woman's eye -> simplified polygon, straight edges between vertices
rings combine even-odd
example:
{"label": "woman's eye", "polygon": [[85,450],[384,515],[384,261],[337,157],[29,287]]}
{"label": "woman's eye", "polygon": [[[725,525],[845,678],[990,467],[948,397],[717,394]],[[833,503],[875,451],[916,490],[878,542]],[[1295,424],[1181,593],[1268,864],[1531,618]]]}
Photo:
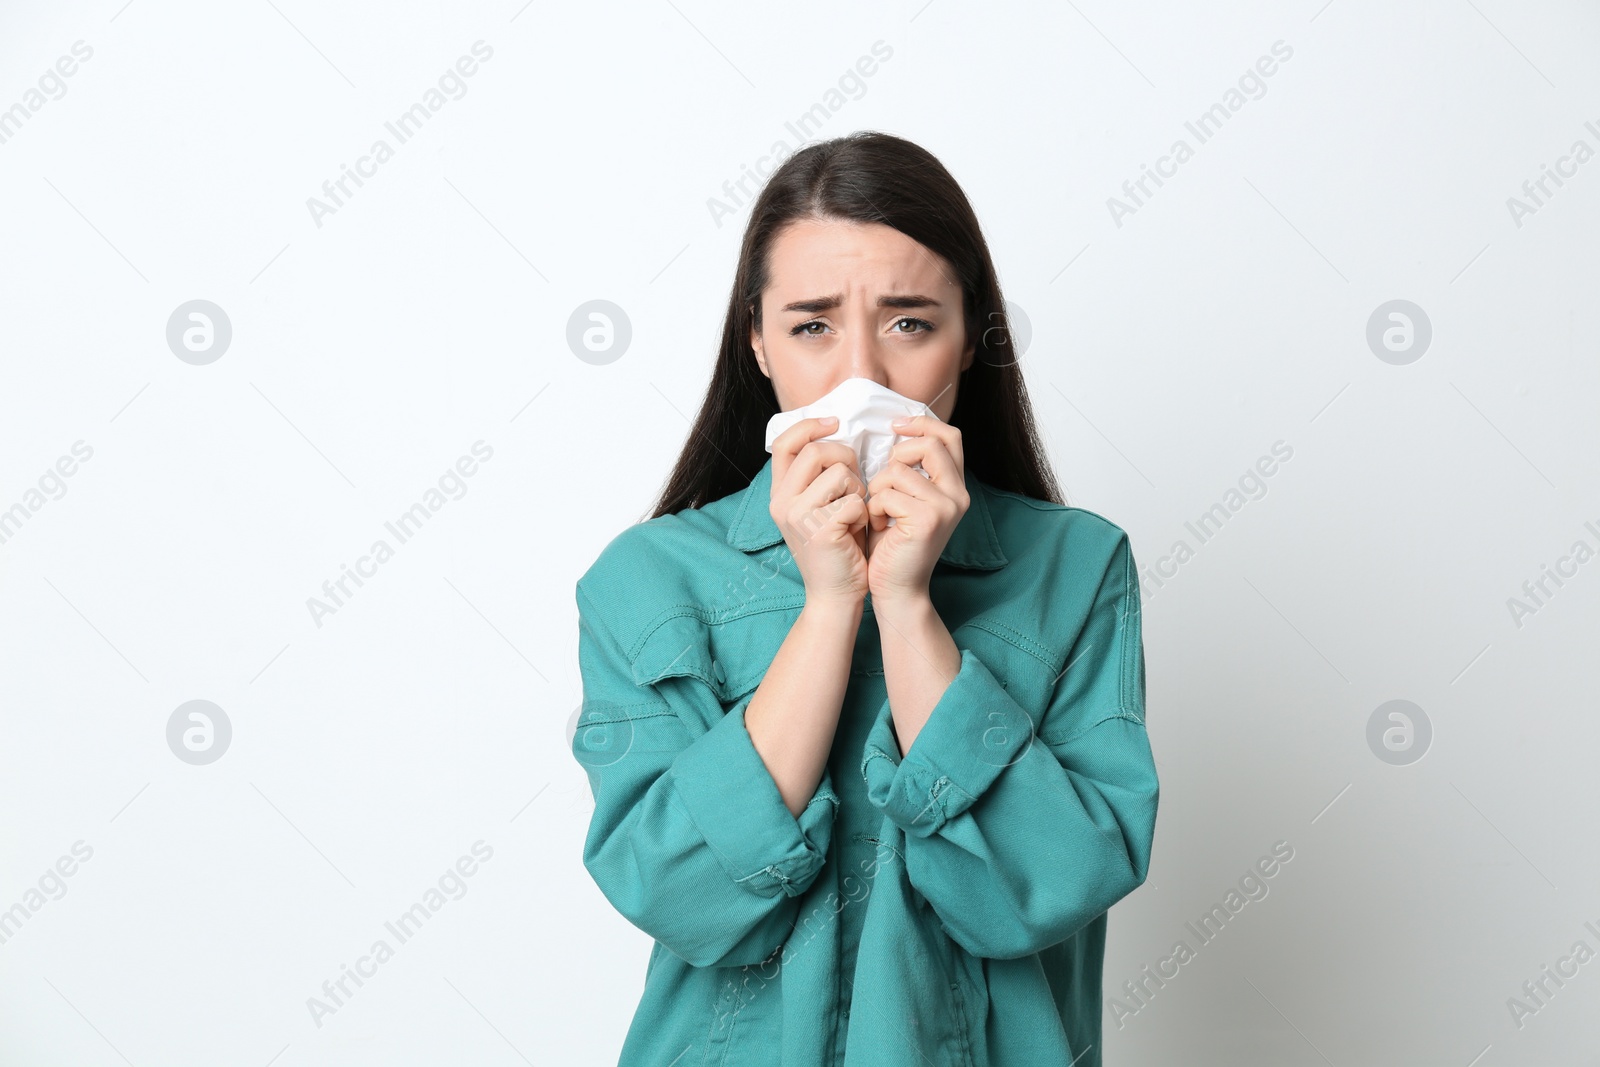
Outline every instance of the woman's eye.
{"label": "woman's eye", "polygon": [[[904,317],[895,322],[896,331],[908,334],[916,334],[930,332],[936,327],[930,322],[916,317]],[[816,320],[801,323],[791,328],[790,334],[811,337],[820,336],[820,332],[827,329],[826,324]],[[908,324],[918,328],[910,330],[902,330],[897,328]],[[818,332],[812,332],[810,327],[818,327]]]}

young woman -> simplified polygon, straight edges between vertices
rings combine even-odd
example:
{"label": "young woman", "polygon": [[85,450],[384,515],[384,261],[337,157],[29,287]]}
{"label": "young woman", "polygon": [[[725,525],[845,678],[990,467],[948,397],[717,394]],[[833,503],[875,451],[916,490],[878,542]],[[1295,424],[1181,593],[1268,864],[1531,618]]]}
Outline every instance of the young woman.
{"label": "young woman", "polygon": [[[596,798],[583,863],[614,908],[656,941],[620,1066],[1096,1067],[1100,1062],[1102,964],[1107,910],[1146,879],[1159,790],[1144,723],[1144,671],[1136,568],[1126,534],[1102,516],[1061,502],[1036,432],[989,251],[964,193],[934,156],[899,137],[865,132],[805,147],[777,169],[751,210],[712,379],[697,420],[652,518],[619,533],[576,585],[584,711],[572,745]],[[865,378],[927,405],[869,484],[851,446],[823,439],[838,423],[801,418],[765,450],[764,428],[774,414],[808,405],[850,377]]]}

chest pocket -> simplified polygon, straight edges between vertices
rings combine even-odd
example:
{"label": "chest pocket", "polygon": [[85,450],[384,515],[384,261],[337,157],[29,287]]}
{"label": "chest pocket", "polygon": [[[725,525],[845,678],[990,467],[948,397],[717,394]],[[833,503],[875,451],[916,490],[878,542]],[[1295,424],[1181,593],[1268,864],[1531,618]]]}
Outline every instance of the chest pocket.
{"label": "chest pocket", "polygon": [[[689,703],[703,711],[707,728],[734,704],[757,688],[803,607],[804,593],[751,602],[731,618],[718,618],[698,607],[680,606],[666,610],[642,636],[633,652],[632,671],[635,684],[685,688],[691,693],[715,698],[716,708],[703,698]],[[671,679],[693,680],[674,684]]]}

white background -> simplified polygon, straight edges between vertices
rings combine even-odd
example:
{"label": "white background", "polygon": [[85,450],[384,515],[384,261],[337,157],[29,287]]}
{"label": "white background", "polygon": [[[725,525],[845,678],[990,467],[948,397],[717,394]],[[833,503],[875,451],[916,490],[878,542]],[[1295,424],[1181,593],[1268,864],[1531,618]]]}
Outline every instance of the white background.
{"label": "white background", "polygon": [[[1582,540],[1600,549],[1596,263],[1600,160],[1588,161],[1519,225],[1506,202],[1581,139],[1600,150],[1600,17],[1593,4],[1483,0],[1132,5],[812,4],[793,10],[688,0],[610,5],[115,1],[0,7],[0,109],[18,104],[80,39],[94,52],[0,147],[0,509],[23,508],[0,544],[0,908],[27,912],[0,947],[0,1064],[613,1063],[638,996],[650,942],[609,907],[579,862],[592,799],[564,732],[580,698],[573,585],[607,541],[650,507],[704,394],[746,214],[742,197],[719,223],[709,206],[817,103],[833,112],[812,138],[877,128],[916,140],[942,159],[975,203],[1011,302],[1032,324],[1024,371],[1068,500],[1123,525],[1146,572],[1280,440],[1294,453],[1189,561],[1144,585],[1149,727],[1163,785],[1150,881],[1111,911],[1107,994],[1158,961],[1279,840],[1295,851],[1257,899],[1120,1028],[1106,1008],[1107,1064],[1573,1066],[1597,1062],[1600,958],[1588,962],[1518,1027],[1506,1002],[1581,941],[1600,952],[1600,865],[1595,852],[1600,561],[1589,560],[1518,624],[1507,603]],[[494,851],[443,909],[319,1026],[307,1005],[479,840]],[[494,55],[320,227],[306,206],[481,39]],[[1281,39],[1293,56],[1121,226],[1106,206]],[[422,529],[319,626],[307,606],[481,439],[494,452]],[[1422,707],[1434,731],[1424,758],[1396,767],[1368,748],[1368,718],[1393,698]],[[194,298],[220,305],[234,333],[222,357],[196,367],[167,347],[167,319]],[[1368,317],[1395,298],[1424,309],[1433,338],[1420,360],[1393,366],[1367,345]],[[565,340],[573,310],[598,298],[624,309],[632,344],[606,366],[580,360]],[[173,710],[198,698],[222,707],[233,735],[221,759],[194,767],[168,747]],[[828,95],[878,40],[893,53],[851,91]],[[56,884],[46,874],[81,841],[93,854]],[[81,440],[93,454],[57,483],[46,476]]]}

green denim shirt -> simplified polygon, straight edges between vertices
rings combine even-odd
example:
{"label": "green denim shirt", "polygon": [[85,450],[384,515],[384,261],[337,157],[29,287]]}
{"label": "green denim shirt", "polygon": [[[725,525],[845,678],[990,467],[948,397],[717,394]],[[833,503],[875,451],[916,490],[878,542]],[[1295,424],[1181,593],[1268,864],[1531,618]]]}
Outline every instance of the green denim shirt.
{"label": "green denim shirt", "polygon": [[796,819],[747,734],[743,713],[805,601],[803,580],[770,513],[771,459],[747,487],[714,502],[631,526],[612,540],[576,585],[583,706],[572,744],[596,800],[582,861],[604,895],[625,918],[656,941],[618,1067],[1035,1067],[1100,1065],[1102,972],[1107,910],[1146,879],[1158,802],[1158,782],[1144,721],[1145,680],[1137,571],[1126,533],[1098,514],[997,489],[967,474],[970,503],[930,578],[930,598],[960,650],[960,667],[902,759],[887,698],[876,620],[867,597],[833,748],[816,792]]}

